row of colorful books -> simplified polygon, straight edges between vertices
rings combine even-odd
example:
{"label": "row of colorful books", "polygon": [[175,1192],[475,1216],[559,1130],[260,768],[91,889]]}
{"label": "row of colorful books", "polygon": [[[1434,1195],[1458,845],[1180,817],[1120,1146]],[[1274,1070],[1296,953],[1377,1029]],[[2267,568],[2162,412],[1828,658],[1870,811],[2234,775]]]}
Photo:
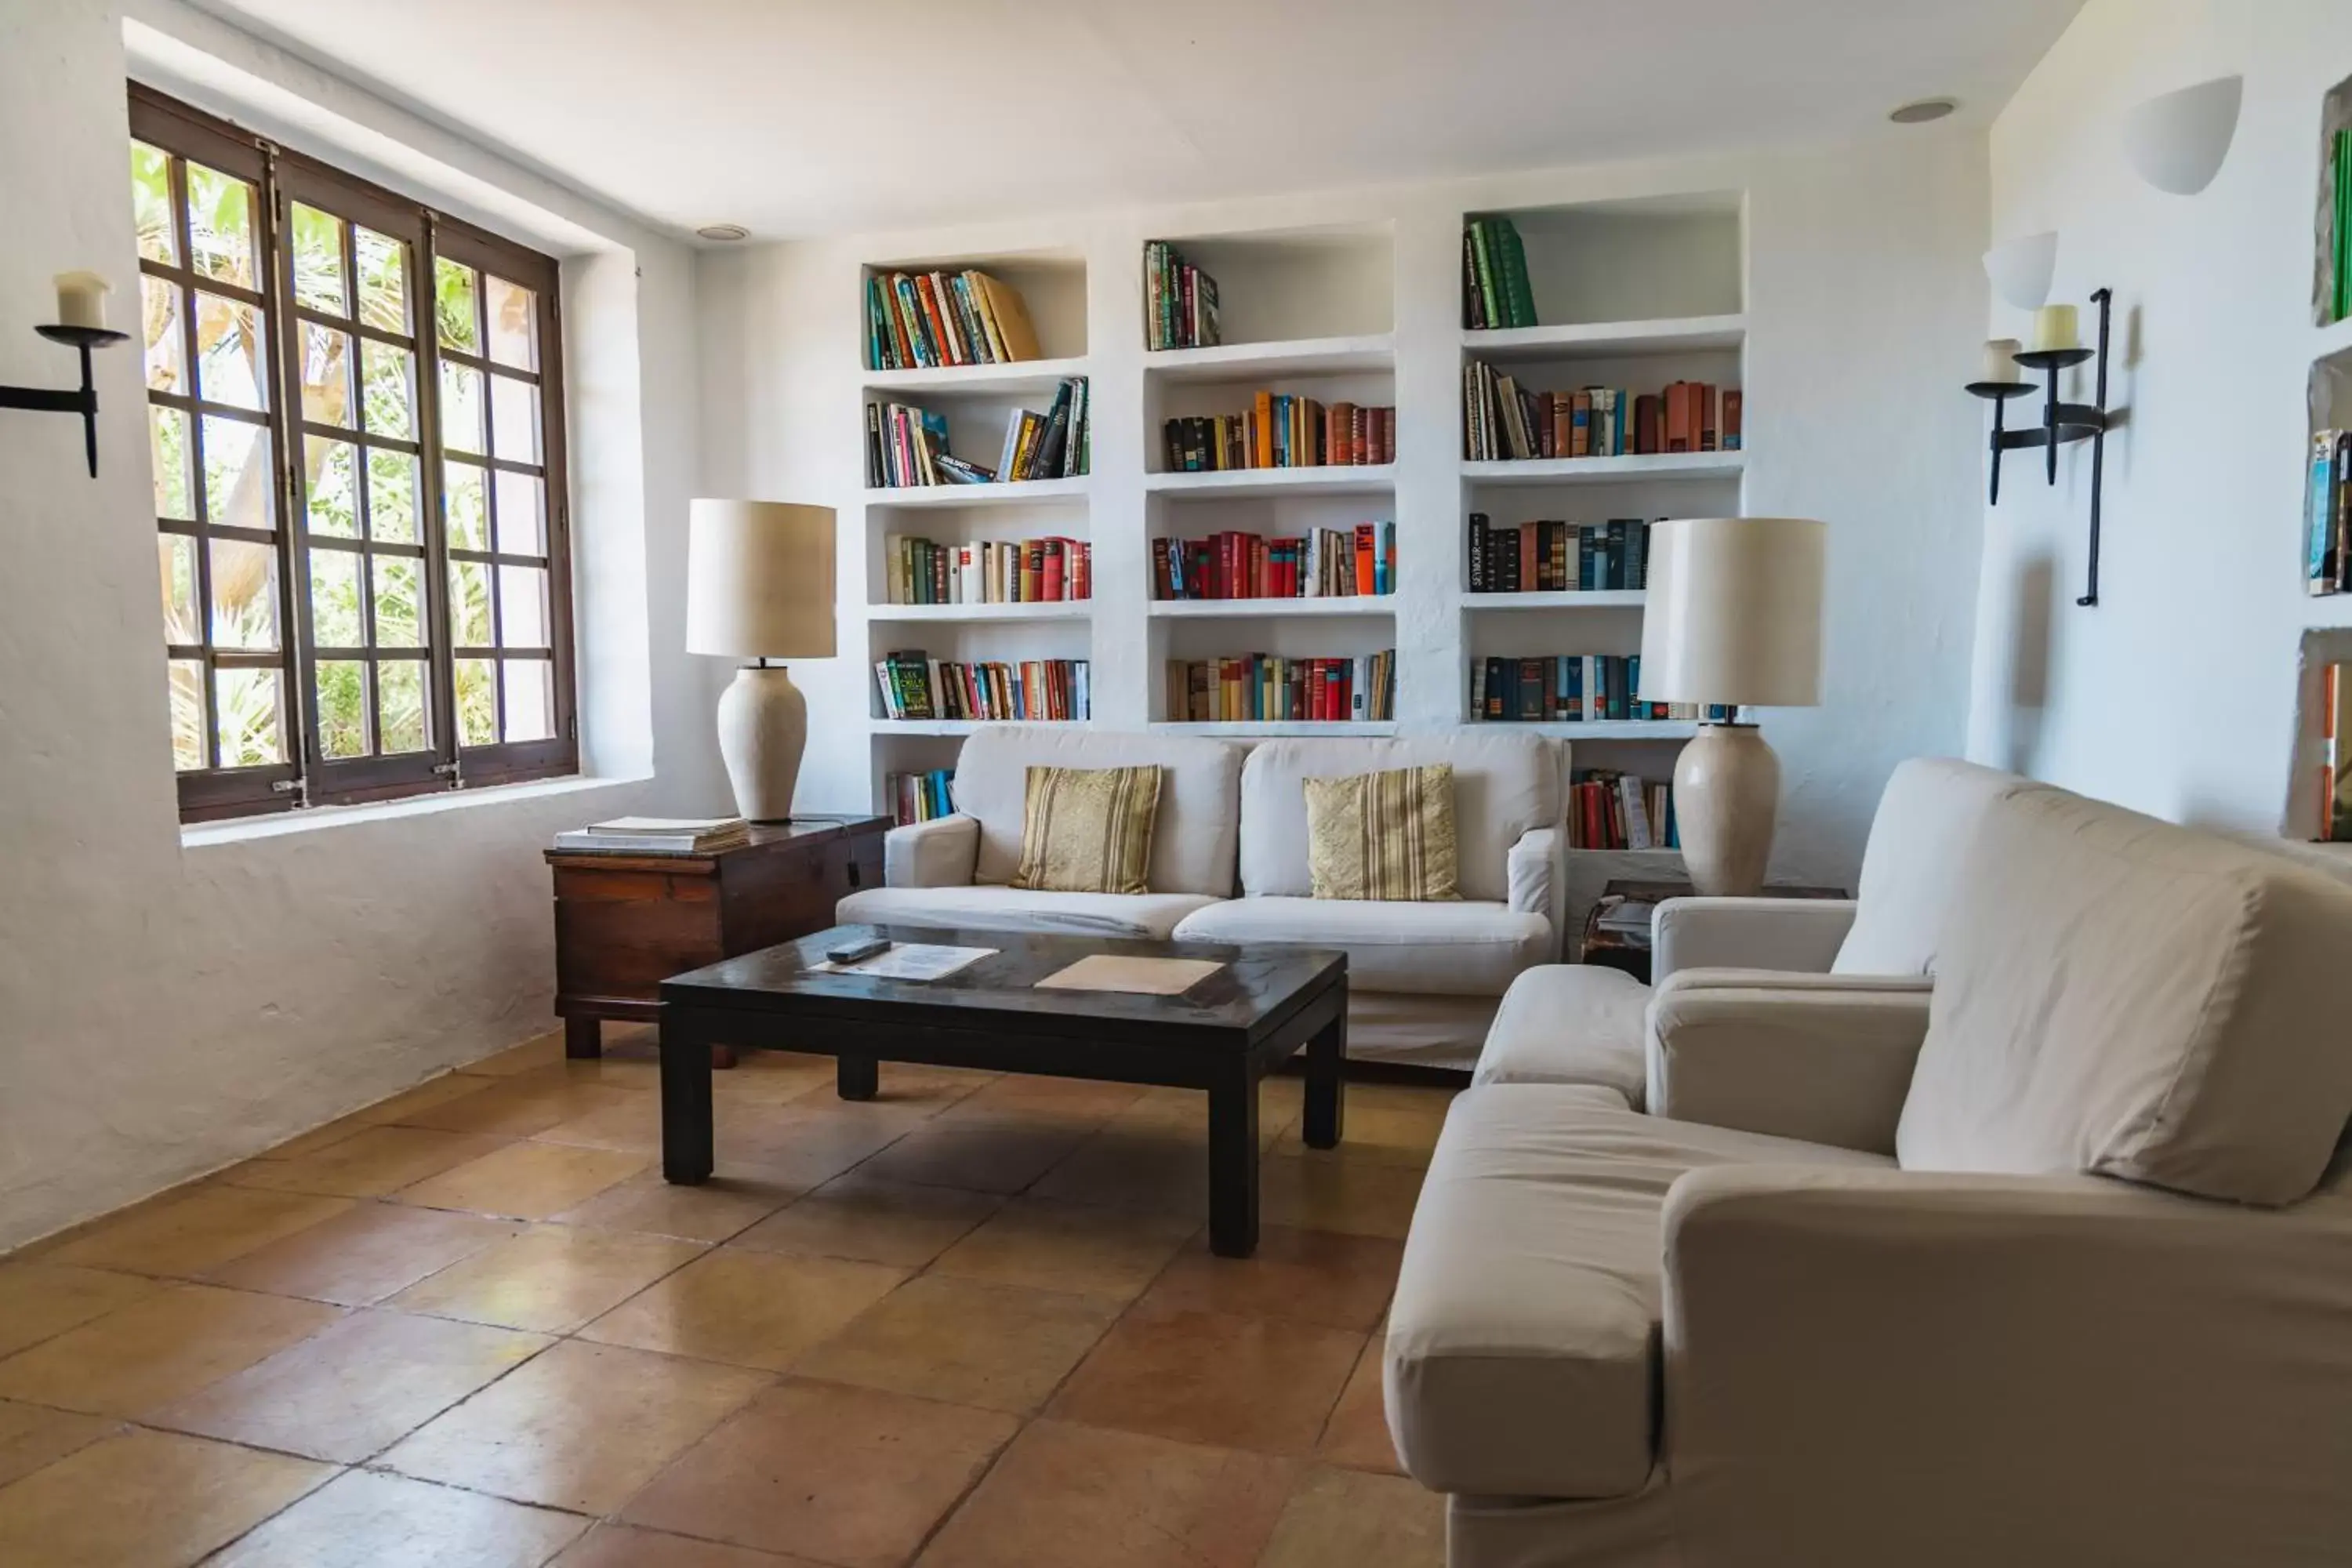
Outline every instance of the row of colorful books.
{"label": "row of colorful books", "polygon": [[2352,431],[2331,429],[2317,432],[2313,440],[2306,521],[2306,571],[2308,593],[2315,596],[2352,592]]}
{"label": "row of colorful books", "polygon": [[1203,660],[1169,660],[1166,668],[1166,711],[1171,721],[1200,722],[1387,721],[1394,716],[1395,654],[1391,649],[1366,656],[1323,658],[1291,658],[1257,653]]}
{"label": "row of colorful books", "polygon": [[967,663],[932,659],[922,649],[890,652],[874,667],[885,718],[892,719],[1057,721],[1089,718],[1089,661],[1057,659]]}
{"label": "row of colorful books", "polygon": [[868,368],[885,370],[1013,363],[1043,357],[1021,293],[983,271],[967,269],[956,273],[870,273],[866,279]]}
{"label": "row of colorful books", "polygon": [[1637,518],[1587,523],[1543,519],[1510,528],[1495,528],[1484,512],[1472,512],[1468,521],[1468,587],[1472,594],[1636,590],[1644,589],[1652,522]]}
{"label": "row of colorful books", "polygon": [[1184,258],[1173,247],[1163,241],[1150,241],[1144,247],[1143,258],[1147,319],[1147,347],[1152,351],[1214,346],[1222,343],[1216,281]]}
{"label": "row of colorful books", "polygon": [[1607,769],[1580,769],[1570,788],[1568,818],[1569,847],[1579,849],[1627,849],[1677,848],[1681,847],[1671,784]]}
{"label": "row of colorful books", "polygon": [[944,543],[919,536],[885,535],[885,562],[888,603],[906,605],[1055,602],[1091,597],[1091,547],[1089,542],[1063,537]]}
{"label": "row of colorful books", "polygon": [[1472,219],[1465,226],[1464,236],[1464,327],[1474,330],[1533,327],[1538,324],[1523,244],[1511,218],[1496,216]]}
{"label": "row of colorful books", "polygon": [[1639,693],[1640,656],[1571,654],[1527,657],[1490,657],[1472,662],[1471,713],[1488,721],[1576,723],[1618,721],[1728,721],[1732,710],[1719,706],[1643,701]]}
{"label": "row of colorful books", "polygon": [[1169,418],[1163,424],[1164,457],[1170,471],[1202,471],[1296,467],[1381,465],[1394,461],[1395,412],[1393,406],[1360,405],[1345,402],[1329,405],[1305,396],[1259,392],[1252,408],[1240,414]]}
{"label": "row of colorful books", "polygon": [[1740,449],[1743,401],[1740,391],[1687,380],[1671,384],[1659,393],[1631,396],[1624,389],[1594,386],[1570,392],[1535,392],[1485,362],[1472,361],[1465,365],[1465,456],[1471,460],[1519,460]]}
{"label": "row of colorful books", "polygon": [[1090,471],[1089,385],[1085,376],[1063,379],[1049,407],[1043,411],[1014,409],[1008,416],[1003,441],[994,468],[985,467],[951,454],[948,421],[939,413],[912,405],[894,403],[867,404],[867,485],[876,489],[1034,480],[1079,476]]}
{"label": "row of colorful books", "polygon": [[1301,536],[1268,538],[1254,533],[1223,531],[1202,539],[1155,538],[1152,543],[1153,596],[1161,600],[1225,600],[1308,598],[1390,595],[1394,589],[1396,557],[1395,524],[1391,521],[1360,523],[1350,530],[1316,529]]}
{"label": "row of colorful books", "polygon": [[950,768],[919,772],[892,773],[886,776],[886,790],[897,826],[908,826],[952,815],[954,810],[950,791],[955,770]]}

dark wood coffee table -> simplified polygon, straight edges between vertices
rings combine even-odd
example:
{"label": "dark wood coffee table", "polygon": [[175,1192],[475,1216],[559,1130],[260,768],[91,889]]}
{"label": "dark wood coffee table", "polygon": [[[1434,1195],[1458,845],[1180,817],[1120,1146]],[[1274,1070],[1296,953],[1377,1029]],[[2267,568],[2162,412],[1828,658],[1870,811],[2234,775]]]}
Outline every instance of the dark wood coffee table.
{"label": "dark wood coffee table", "polygon": [[[1208,1094],[1211,1248],[1227,1258],[1251,1255],[1258,1237],[1258,1079],[1303,1047],[1307,1054],[1303,1140],[1313,1148],[1333,1148],[1341,1137],[1347,994],[1344,952],[1200,943],[1150,942],[891,927],[845,927],[779,944],[667,979],[659,987],[664,1176],[672,1184],[699,1184],[713,1173],[712,1047],[782,1048],[836,1057],[838,1094],[855,1101],[875,1096],[882,1060],[1198,1089]],[[898,942],[996,949],[994,954],[935,982],[902,982],[815,971],[826,949],[856,936],[878,933]],[[1035,988],[1035,983],[1092,954],[1212,959],[1223,966],[1178,996]]]}

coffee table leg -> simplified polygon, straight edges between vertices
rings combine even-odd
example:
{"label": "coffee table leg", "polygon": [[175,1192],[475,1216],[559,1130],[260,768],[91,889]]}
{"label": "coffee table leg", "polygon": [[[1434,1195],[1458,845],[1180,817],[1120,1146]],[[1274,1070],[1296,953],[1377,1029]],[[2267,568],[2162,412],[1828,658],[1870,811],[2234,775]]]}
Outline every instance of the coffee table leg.
{"label": "coffee table leg", "polygon": [[674,1008],[666,1009],[659,1034],[659,1053],[664,1178],[673,1184],[700,1184],[711,1176],[714,1165],[712,1046],[707,1036],[677,1020]]}
{"label": "coffee table leg", "polygon": [[1254,1075],[1244,1063],[1209,1090],[1210,1184],[1210,1229],[1212,1252],[1220,1257],[1244,1258],[1253,1255],[1258,1237],[1258,1088]]}
{"label": "coffee table leg", "polygon": [[844,1100],[863,1101],[874,1099],[878,1089],[878,1061],[871,1056],[845,1051],[838,1054],[836,1078],[838,1097]]}
{"label": "coffee table leg", "polygon": [[1342,1137],[1344,1118],[1344,1060],[1346,1047],[1346,1015],[1344,1009],[1332,1023],[1310,1039],[1306,1052],[1306,1078],[1302,1134],[1307,1146],[1318,1149],[1336,1148]]}

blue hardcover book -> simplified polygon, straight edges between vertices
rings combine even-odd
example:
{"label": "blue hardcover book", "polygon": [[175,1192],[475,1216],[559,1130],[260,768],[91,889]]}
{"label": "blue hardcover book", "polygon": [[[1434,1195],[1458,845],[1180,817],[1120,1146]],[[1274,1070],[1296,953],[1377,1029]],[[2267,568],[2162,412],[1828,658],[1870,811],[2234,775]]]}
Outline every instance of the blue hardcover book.
{"label": "blue hardcover book", "polygon": [[1626,718],[1636,720],[1648,719],[1649,714],[1639,695],[1640,656],[1633,655],[1626,658],[1626,693],[1627,708]]}
{"label": "blue hardcover book", "polygon": [[2307,593],[2315,596],[2335,593],[2337,575],[2334,519],[2338,484],[2335,460],[2339,431],[2325,430],[2315,435],[2312,452],[2307,526]]}
{"label": "blue hardcover book", "polygon": [[1580,524],[1577,526],[1578,544],[1578,588],[1581,591],[1597,591],[1601,585],[1600,579],[1600,532],[1595,525]]}
{"label": "blue hardcover book", "polygon": [[1626,530],[1624,520],[1610,520],[1607,524],[1602,563],[1601,587],[1609,590],[1621,590],[1626,586],[1625,558]]}
{"label": "blue hardcover book", "polygon": [[1565,656],[1562,659],[1565,677],[1566,697],[1564,704],[1564,718],[1570,721],[1579,721],[1583,718],[1584,701],[1583,680],[1583,659],[1575,656]]}

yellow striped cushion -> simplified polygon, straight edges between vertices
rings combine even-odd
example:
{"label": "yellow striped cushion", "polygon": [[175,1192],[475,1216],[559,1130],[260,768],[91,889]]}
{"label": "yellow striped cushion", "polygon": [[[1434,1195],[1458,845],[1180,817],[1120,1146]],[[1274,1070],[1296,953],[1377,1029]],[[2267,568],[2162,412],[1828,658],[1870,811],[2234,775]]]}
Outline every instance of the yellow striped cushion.
{"label": "yellow striped cushion", "polygon": [[1452,765],[1442,763],[1413,769],[1385,771],[1337,778],[1308,778],[1304,781],[1309,838],[1308,852],[1313,897],[1321,900],[1426,901],[1458,901],[1457,844]]}
{"label": "yellow striped cushion", "polygon": [[1085,770],[1032,766],[1026,769],[1024,826],[1020,862],[1011,885],[1019,889],[1145,894],[1160,786],[1160,770],[1155,766]]}

